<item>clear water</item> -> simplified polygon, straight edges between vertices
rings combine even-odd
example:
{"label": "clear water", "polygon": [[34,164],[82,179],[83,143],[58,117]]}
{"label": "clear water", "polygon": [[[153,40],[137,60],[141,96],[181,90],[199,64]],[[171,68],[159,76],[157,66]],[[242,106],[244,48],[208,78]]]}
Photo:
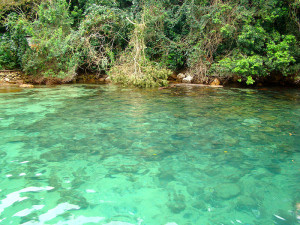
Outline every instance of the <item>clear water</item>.
{"label": "clear water", "polygon": [[160,90],[147,90],[125,89],[116,86],[72,85],[50,88],[18,89],[0,89],[0,224],[12,224],[35,225],[48,224],[67,225],[95,224],[118,225],[140,224],[155,225],[195,225],[243,224],[248,225],[299,224],[300,209],[300,90],[268,90],[193,88],[189,87]]}

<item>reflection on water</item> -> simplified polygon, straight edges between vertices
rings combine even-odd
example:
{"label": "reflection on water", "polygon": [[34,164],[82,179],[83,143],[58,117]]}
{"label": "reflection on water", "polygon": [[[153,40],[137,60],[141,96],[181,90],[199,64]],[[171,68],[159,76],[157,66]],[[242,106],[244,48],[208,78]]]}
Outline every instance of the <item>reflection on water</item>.
{"label": "reflection on water", "polygon": [[249,224],[282,224],[291,225],[299,223],[300,211],[299,171],[300,92],[295,90],[280,90],[220,89],[201,87],[179,87],[171,89],[153,90],[121,89],[115,86],[73,85],[50,88],[40,88],[21,90],[0,91],[0,224],[17,224],[30,225],[53,224],[104,224],[108,225],[149,224]]}

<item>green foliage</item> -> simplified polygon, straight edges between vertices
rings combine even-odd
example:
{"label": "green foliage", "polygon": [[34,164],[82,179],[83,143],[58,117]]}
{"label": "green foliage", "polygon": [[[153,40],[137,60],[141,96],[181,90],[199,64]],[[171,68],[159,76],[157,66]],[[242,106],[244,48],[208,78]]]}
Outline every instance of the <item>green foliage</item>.
{"label": "green foliage", "polygon": [[0,69],[12,69],[20,67],[17,64],[18,58],[16,55],[17,51],[16,50],[15,43],[13,43],[7,35],[2,35],[0,38]]}
{"label": "green foliage", "polygon": [[262,54],[264,51],[265,41],[267,38],[267,32],[258,24],[254,26],[250,25],[247,25],[243,26],[241,34],[238,36],[237,40],[237,44],[240,49],[240,51],[244,53],[249,55],[258,54]]}
{"label": "green foliage", "polygon": [[105,70],[114,64],[116,55],[117,57],[127,44],[125,37],[127,37],[130,29],[125,13],[119,9],[105,6],[92,6],[86,10],[85,17],[81,22],[78,29],[73,36],[73,41],[75,44],[76,51],[80,55],[82,60],[80,66],[87,68],[92,71],[98,71]]}
{"label": "green foliage", "polygon": [[[20,68],[28,74],[47,77],[58,77],[65,80],[73,79],[79,69],[97,73],[110,72],[113,80],[119,83],[126,83],[137,86],[147,86],[165,85],[166,75],[171,73],[166,68],[176,71],[186,69],[194,76],[196,80],[204,82],[210,75],[238,76],[248,84],[253,84],[256,78],[273,74],[281,74],[285,76],[293,76],[299,74],[300,52],[299,42],[300,36],[299,10],[300,6],[299,0],[250,0],[219,1],[199,0],[150,0],[146,1],[132,0],[80,0],[68,1],[62,0],[42,1],[39,5],[35,15],[29,8],[41,0],[29,0],[11,1],[3,0],[8,3],[0,5],[1,14],[6,16],[6,29],[0,40],[0,68]],[[10,12],[19,8],[26,13],[7,16]],[[26,39],[27,35],[31,36],[31,48],[27,44]]]}
{"label": "green foliage", "polygon": [[220,68],[219,72],[224,73],[223,75],[233,74],[238,75],[243,77],[267,75],[267,72],[264,66],[264,61],[262,57],[256,55],[247,57],[242,55],[237,55],[236,57],[228,58],[226,58],[222,60],[220,60],[218,65],[221,69]]}
{"label": "green foliage", "polygon": [[26,73],[39,76],[56,77],[62,78],[62,74],[64,74],[64,79],[69,80],[75,76],[77,67],[78,67],[79,57],[77,53],[73,51],[74,47],[72,41],[72,37],[73,31],[71,26],[73,22],[68,10],[68,4],[63,0],[52,0],[54,1],[44,2],[39,6],[38,15],[38,19],[32,22],[28,22],[24,26],[28,34],[31,36],[32,42],[31,48],[27,50],[22,58],[23,64],[23,69]]}
{"label": "green foliage", "polygon": [[[78,26],[77,31],[72,28],[73,19],[69,11],[69,5],[63,0],[55,0],[43,3],[39,6],[38,19],[32,22],[26,20],[21,17],[14,16],[14,19],[8,19],[8,23],[15,29],[21,24],[22,32],[18,32],[24,35],[31,35],[31,48],[27,48],[18,59],[22,61],[22,69],[28,74],[46,77],[53,77],[63,79],[67,81],[73,79],[76,74],[76,70],[80,67],[86,68],[92,71],[98,71],[105,70],[115,62],[115,56],[119,54],[127,43],[125,37],[129,31],[124,14],[121,10],[104,6],[92,6],[87,8],[83,19]],[[21,35],[16,39],[21,40]]]}
{"label": "green foliage", "polygon": [[113,82],[118,83],[125,85],[132,85],[138,87],[148,88],[151,87],[166,86],[168,76],[171,75],[171,71],[168,70],[151,62],[145,55],[145,49],[146,47],[144,42],[145,36],[145,27],[144,16],[142,19],[142,23],[133,23],[135,28],[131,36],[131,39],[128,47],[124,54],[119,60],[118,64],[113,67],[109,73],[110,76]]}
{"label": "green foliage", "polygon": [[252,76],[248,76],[246,82],[247,85],[251,85],[254,84],[255,81],[253,80]]}
{"label": "green foliage", "polygon": [[0,3],[0,27],[5,24],[5,19],[10,13],[15,12],[23,12],[26,17],[29,18],[33,18],[34,16],[35,11],[41,0],[1,0]]}
{"label": "green foliage", "polygon": [[[256,45],[250,46],[250,44],[255,42],[248,41],[248,40],[243,43],[250,43],[246,49],[248,54],[249,55],[244,55],[235,52],[232,57],[227,57],[219,61],[216,67],[219,73],[222,73],[226,75],[232,74],[241,76],[246,78],[254,76],[254,77],[265,76],[273,72],[280,72],[286,76],[296,72],[292,70],[292,66],[296,61],[293,55],[292,49],[297,49],[295,36],[291,35],[286,35],[280,36],[279,34],[275,33],[268,43],[266,43],[266,49],[265,47],[266,54],[259,55],[254,53],[256,47],[257,53],[261,49],[263,45]],[[248,79],[247,83],[253,83]],[[252,49],[254,51],[247,51]]]}
{"label": "green foliage", "polygon": [[22,59],[24,54],[28,48],[27,40],[25,35],[26,31],[24,28],[24,20],[20,19],[19,19],[18,15],[14,13],[9,15],[8,20],[6,24],[7,30],[10,31],[6,33],[0,37],[0,64],[3,69],[11,69],[18,68],[18,69],[22,67]]}
{"label": "green foliage", "polygon": [[134,86],[142,88],[158,87],[163,86],[167,86],[168,82],[167,83],[167,78],[171,75],[171,71],[154,64],[149,63],[147,64],[141,65],[140,68],[139,74],[136,74],[132,66],[132,63],[128,62],[129,63],[124,63],[121,65],[117,65],[112,68],[109,73],[111,78],[113,82],[127,86]]}
{"label": "green foliage", "polygon": [[267,44],[267,58],[266,64],[269,68],[270,70],[282,72],[285,76],[289,74],[291,71],[290,65],[291,65],[296,62],[296,61],[292,54],[292,48],[296,48],[296,41],[295,36],[291,35],[285,35],[287,36],[282,36],[281,40],[273,40],[268,43]]}

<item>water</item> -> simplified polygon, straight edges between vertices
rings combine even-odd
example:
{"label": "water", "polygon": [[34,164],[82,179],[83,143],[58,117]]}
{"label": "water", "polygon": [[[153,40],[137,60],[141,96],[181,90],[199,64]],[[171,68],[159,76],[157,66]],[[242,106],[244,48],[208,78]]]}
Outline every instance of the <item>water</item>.
{"label": "water", "polygon": [[213,225],[242,224],[246,225],[299,224],[300,208],[300,103],[300,90],[261,90],[239,89],[193,88],[189,87],[160,90],[147,90],[125,89],[110,85],[105,86],[87,85],[72,85],[49,88],[19,89],[0,89],[0,190],[0,224],[12,224],[35,225],[48,224],[67,225],[95,224],[118,225],[140,224],[155,225],[195,225]]}

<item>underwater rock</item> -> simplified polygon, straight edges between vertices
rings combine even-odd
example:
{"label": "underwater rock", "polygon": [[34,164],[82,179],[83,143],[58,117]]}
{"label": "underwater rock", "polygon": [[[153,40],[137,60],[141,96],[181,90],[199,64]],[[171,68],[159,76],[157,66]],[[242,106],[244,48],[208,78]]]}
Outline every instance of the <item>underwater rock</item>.
{"label": "underwater rock", "polygon": [[186,206],[185,202],[185,198],[184,195],[180,194],[177,194],[176,191],[173,195],[169,195],[169,202],[167,204],[168,207],[173,213],[178,214],[184,210],[185,210]]}
{"label": "underwater rock", "polygon": [[139,169],[139,165],[121,165],[121,166],[112,170],[112,173],[130,173],[135,174],[137,173]]}
{"label": "underwater rock", "polygon": [[247,125],[247,126],[260,124],[262,122],[258,119],[256,118],[248,118],[250,119],[245,119],[242,123],[243,125]]}
{"label": "underwater rock", "polygon": [[254,199],[248,196],[242,196],[238,197],[236,205],[236,209],[239,210],[250,211],[250,209],[254,209],[257,208],[257,205]]}
{"label": "underwater rock", "polygon": [[215,192],[216,197],[223,199],[230,199],[235,197],[240,194],[241,191],[239,186],[237,184],[231,183],[224,183],[226,184],[222,184],[216,187]]}
{"label": "underwater rock", "polygon": [[220,171],[214,168],[210,168],[208,165],[207,169],[204,170],[205,174],[210,177],[212,177],[216,176],[220,174]]}
{"label": "underwater rock", "polygon": [[7,154],[5,151],[0,151],[0,158],[4,158]]}
{"label": "underwater rock", "polygon": [[232,146],[238,143],[238,141],[236,137],[235,138],[228,135],[227,135],[224,137],[224,141],[226,145]]}
{"label": "underwater rock", "polygon": [[40,158],[43,159],[47,160],[49,162],[58,162],[64,160],[66,158],[67,154],[64,150],[51,150],[53,151],[46,152],[42,154],[41,154]]}
{"label": "underwater rock", "polygon": [[73,186],[71,187],[76,189],[80,187],[81,185],[85,183],[80,177],[75,177],[73,181],[72,179],[71,185]]}
{"label": "underwater rock", "polygon": [[138,154],[146,160],[149,161],[154,161],[161,160],[163,156],[163,154],[161,153],[163,153],[162,149],[156,148],[146,148],[148,149],[144,149],[144,150],[139,152]]}
{"label": "underwater rock", "polygon": [[203,196],[204,192],[204,189],[203,188],[198,186],[199,185],[188,185],[187,187],[187,191],[190,195],[194,197]]}
{"label": "underwater rock", "polygon": [[263,127],[259,129],[260,131],[267,132],[274,132],[277,130],[271,127]]}
{"label": "underwater rock", "polygon": [[267,120],[268,121],[273,121],[278,119],[279,118],[273,115],[265,114],[261,114],[263,115],[259,115],[258,117],[265,121]]}
{"label": "underwater rock", "polygon": [[279,165],[275,164],[269,164],[271,165],[267,165],[266,168],[268,171],[274,174],[280,174],[281,172],[281,167]]}
{"label": "underwater rock", "polygon": [[199,200],[193,202],[192,205],[193,208],[204,211],[207,211],[207,207],[206,203],[202,200],[201,200],[197,199]]}
{"label": "underwater rock", "polygon": [[190,138],[194,136],[195,134],[194,132],[190,131],[179,131],[181,132],[177,132],[171,135],[171,138],[174,140],[182,140]]}
{"label": "underwater rock", "polygon": [[221,163],[226,163],[224,164],[228,165],[239,168],[242,163],[243,165],[244,159],[245,161],[246,156],[243,152],[239,151],[232,151],[228,150],[228,153],[224,152],[224,154],[219,154],[219,155],[215,157],[215,160]]}
{"label": "underwater rock", "polygon": [[264,138],[261,134],[257,133],[254,133],[250,135],[250,140],[253,142],[258,142],[262,140],[264,140]]}
{"label": "underwater rock", "polygon": [[81,209],[85,209],[85,208],[89,207],[89,203],[87,201],[84,197],[74,190],[62,190],[64,191],[60,191],[60,196],[62,197],[58,200],[57,204],[62,203],[68,202],[70,204],[78,205]]}
{"label": "underwater rock", "polygon": [[51,174],[48,180],[49,187],[50,186],[55,188],[49,191],[53,191],[57,189],[57,188],[61,188],[61,182],[58,177],[54,174]]}
{"label": "underwater rock", "polygon": [[28,223],[30,224],[31,222],[31,225],[33,221],[38,223],[37,218],[38,218],[38,214],[37,212],[33,212],[28,215],[21,217],[20,216],[21,221],[20,219],[20,224],[24,224]]}
{"label": "underwater rock", "polygon": [[39,167],[39,168],[43,168],[43,170],[43,173],[47,172],[46,171],[46,169],[45,170],[44,167],[45,169],[47,166],[47,164],[42,160],[38,159],[34,159],[29,162],[31,165],[35,165]]}
{"label": "underwater rock", "polygon": [[172,173],[168,172],[161,172],[158,176],[159,181],[162,186],[164,186],[168,184],[170,182],[175,180],[176,179]]}
{"label": "underwater rock", "polygon": [[86,172],[84,167],[82,168],[78,168],[76,171],[72,172],[72,174],[74,177],[74,178],[71,183],[72,187],[73,188],[77,189],[78,188],[83,184],[86,182],[84,181],[89,179],[89,176],[87,176],[87,172]]}

